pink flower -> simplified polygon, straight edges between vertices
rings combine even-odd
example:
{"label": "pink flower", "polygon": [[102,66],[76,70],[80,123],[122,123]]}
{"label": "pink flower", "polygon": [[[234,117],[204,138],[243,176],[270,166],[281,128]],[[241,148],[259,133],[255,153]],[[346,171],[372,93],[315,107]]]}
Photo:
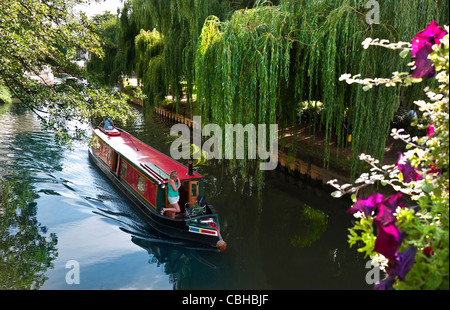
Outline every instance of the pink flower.
{"label": "pink flower", "polygon": [[440,44],[440,40],[446,35],[446,31],[442,28],[433,20],[427,27],[424,31],[418,33],[412,41],[412,51],[413,59],[415,63],[415,68],[412,75],[415,78],[420,78],[424,76],[429,79],[434,76],[435,72],[434,65],[428,57],[429,54],[433,51],[432,46],[438,44]]}
{"label": "pink flower", "polygon": [[402,194],[398,193],[385,198],[382,194],[376,193],[365,199],[358,199],[356,203],[347,212],[352,214],[359,211],[364,213],[368,217],[373,211],[376,215],[374,222],[377,227],[377,236],[375,243],[374,251],[379,253],[391,260],[395,260],[403,237],[397,227],[395,226],[396,218],[393,214],[397,207],[407,207],[404,203],[400,201]]}
{"label": "pink flower", "polygon": [[399,230],[395,225],[396,219],[393,214],[393,210],[382,203],[379,208],[378,213],[374,221],[377,227],[377,237],[375,241],[374,251],[378,252],[390,260],[395,260],[398,254],[398,250],[401,244],[402,238]]}
{"label": "pink flower", "polygon": [[433,163],[432,163],[427,167],[428,171],[427,169],[427,174],[436,173],[441,174],[442,172],[442,170],[438,168],[437,169],[435,165],[433,164],[435,164],[435,160],[434,159]]}
{"label": "pink flower", "polygon": [[404,281],[406,276],[410,270],[415,261],[415,256],[417,248],[410,246],[404,252],[399,253],[400,247],[405,236],[405,233],[400,231],[396,226],[397,219],[394,214],[397,207],[407,207],[401,200],[402,194],[398,193],[385,198],[382,194],[376,193],[365,199],[358,199],[356,203],[346,212],[351,213],[362,212],[367,215],[375,214],[374,223],[377,228],[377,234],[373,250],[381,254],[389,260],[388,269],[389,277],[377,284],[374,288],[376,290],[388,290],[393,289],[393,285],[398,277],[399,281]]}
{"label": "pink flower", "polygon": [[440,40],[446,35],[446,31],[438,25],[436,21],[433,20],[427,27],[426,29],[418,33],[412,41],[412,54],[415,58],[420,49],[424,46],[427,45],[431,46],[436,44],[440,44]]}
{"label": "pink flower", "polygon": [[434,127],[432,125],[429,125],[428,129],[427,127],[427,136],[428,138],[432,138],[435,131]]}

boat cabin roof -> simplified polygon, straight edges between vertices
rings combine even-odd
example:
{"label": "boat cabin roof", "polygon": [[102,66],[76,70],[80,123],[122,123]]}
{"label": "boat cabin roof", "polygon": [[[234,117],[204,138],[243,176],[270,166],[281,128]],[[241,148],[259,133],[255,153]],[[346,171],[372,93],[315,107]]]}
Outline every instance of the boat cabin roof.
{"label": "boat cabin roof", "polygon": [[192,176],[188,175],[188,167],[144,143],[125,131],[120,130],[120,135],[109,135],[98,128],[94,128],[94,132],[97,136],[129,162],[138,167],[150,177],[156,180],[159,184],[168,183],[169,175],[171,171],[177,171],[180,180],[185,180],[202,178],[202,176],[194,171]]}

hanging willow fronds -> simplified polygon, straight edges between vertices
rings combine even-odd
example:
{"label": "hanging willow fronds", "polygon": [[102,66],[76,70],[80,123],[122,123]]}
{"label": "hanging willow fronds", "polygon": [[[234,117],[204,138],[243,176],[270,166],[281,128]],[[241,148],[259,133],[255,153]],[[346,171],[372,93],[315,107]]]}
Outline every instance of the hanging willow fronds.
{"label": "hanging willow fronds", "polygon": [[[271,3],[266,0],[249,1],[207,0],[129,0],[124,8],[126,12],[121,17],[121,24],[146,30],[155,28],[161,34],[164,48],[163,52],[144,61],[137,59],[139,72],[146,71],[148,80],[143,80],[145,86],[152,87],[146,91],[148,98],[159,100],[153,93],[163,94],[170,91],[177,99],[181,97],[182,83],[187,82],[187,97],[192,100],[192,94],[197,88],[197,100],[206,121],[223,125],[227,123],[254,124],[278,123],[282,127],[296,128],[299,122],[298,107],[304,103],[317,109],[319,105],[324,109],[324,114],[311,113],[307,119],[314,129],[325,130],[327,143],[324,165],[330,160],[329,143],[334,140],[341,146],[345,140],[344,123],[351,123],[353,127],[353,173],[357,171],[358,153],[369,153],[382,160],[391,121],[400,104],[408,108],[422,90],[417,87],[409,87],[402,91],[404,102],[399,101],[400,87],[371,89],[367,92],[339,81],[339,77],[345,73],[360,73],[362,77],[389,76],[394,71],[403,71],[408,60],[399,58],[397,53],[379,48],[364,50],[361,44],[367,37],[387,39],[391,41],[408,41],[434,18],[440,24],[448,24],[448,0],[390,0],[378,1],[380,10],[380,23],[368,25],[366,21],[367,0],[275,0]],[[236,9],[246,7],[256,2],[255,7],[248,9]]]}
{"label": "hanging willow fronds", "polygon": [[290,16],[276,7],[268,6],[262,6],[257,8],[236,11],[229,21],[222,22],[216,17],[209,17],[204,25],[198,44],[195,62],[197,94],[199,103],[204,114],[209,121],[222,125],[226,123],[257,124],[276,123],[276,108],[279,104],[281,81],[288,82],[290,63],[290,53],[292,42],[286,38],[293,29],[294,24]]}
{"label": "hanging willow fronds", "polygon": [[221,17],[226,16],[230,11],[230,7],[228,1],[224,0],[175,0],[171,1],[163,0],[130,0],[126,3],[132,8],[129,19],[135,23],[139,29],[150,30],[154,28],[165,37],[163,39],[165,48],[161,58],[159,60],[164,62],[164,80],[160,80],[159,88],[164,88],[166,93],[169,93],[175,97],[177,109],[183,93],[184,84],[186,86],[186,93],[188,102],[191,102],[194,88],[194,60],[197,41],[202,27],[205,20],[212,12]]}
{"label": "hanging willow fronds", "polygon": [[[270,5],[267,1],[257,3],[256,8],[236,11],[228,21],[222,22],[216,17],[208,18],[203,27],[198,43],[195,63],[198,100],[205,117],[218,124],[232,123],[253,124],[273,122],[294,126],[298,121],[294,113],[299,102],[322,102],[326,111],[325,118],[309,117],[314,126],[325,129],[327,144],[325,165],[329,159],[328,145],[332,138],[337,140],[339,146],[344,143],[344,125],[346,121],[353,124],[353,172],[357,170],[358,154],[363,152],[372,154],[382,160],[386,139],[389,133],[390,122],[399,105],[399,88],[378,88],[366,92],[339,82],[340,75],[348,72],[359,73],[363,76],[389,76],[391,72],[405,68],[407,60],[400,61],[398,55],[381,49],[363,50],[361,44],[366,37],[383,38],[393,41],[407,41],[433,18],[440,19],[440,23],[448,23],[448,17],[444,13],[448,8],[448,1],[384,1],[380,6],[380,24],[370,25],[366,22],[366,0],[311,1],[281,0],[279,6]],[[407,89],[406,98],[421,90],[412,87]],[[405,25],[404,21],[408,21],[411,25]]]}
{"label": "hanging willow fronds", "polygon": [[144,101],[144,107],[147,107],[146,101],[148,101],[152,104],[157,103],[163,100],[166,94],[165,79],[164,47],[164,37],[155,29],[152,31],[146,31],[141,28],[140,34],[135,37],[135,47],[137,63],[136,64],[136,73],[139,79],[143,81],[144,88],[143,90],[147,97]]}

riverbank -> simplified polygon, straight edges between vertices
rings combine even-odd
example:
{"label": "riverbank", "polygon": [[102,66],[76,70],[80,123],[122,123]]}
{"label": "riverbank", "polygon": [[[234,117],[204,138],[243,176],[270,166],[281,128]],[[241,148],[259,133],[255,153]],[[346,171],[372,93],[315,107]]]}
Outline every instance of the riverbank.
{"label": "riverbank", "polygon": [[[330,159],[327,168],[324,164],[325,144],[326,141],[324,133],[320,131],[315,131],[308,125],[301,124],[299,127],[295,136],[285,130],[282,139],[284,141],[279,141],[278,167],[293,175],[297,175],[301,178],[318,183],[325,184],[330,180],[337,179],[340,184],[347,183],[351,183],[351,165],[352,157],[351,144],[346,148],[338,147],[336,141],[332,139],[329,145]],[[172,122],[185,124],[191,128],[193,124],[189,109],[182,102],[177,112],[173,106],[169,105],[165,105],[154,108],[154,113],[158,116]],[[402,143],[389,137],[386,143],[385,153],[383,163],[386,164],[394,164],[397,160],[397,153],[404,147]],[[297,144],[294,152],[291,147],[292,143]]]}

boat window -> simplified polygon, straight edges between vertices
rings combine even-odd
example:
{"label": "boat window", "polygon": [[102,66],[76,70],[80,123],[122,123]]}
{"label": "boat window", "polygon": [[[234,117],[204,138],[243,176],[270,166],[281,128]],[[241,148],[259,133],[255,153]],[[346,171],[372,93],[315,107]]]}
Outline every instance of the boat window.
{"label": "boat window", "polygon": [[127,170],[127,166],[126,162],[122,161],[121,163],[120,174],[122,177],[126,178]]}
{"label": "boat window", "polygon": [[141,177],[143,176],[138,175],[137,189],[142,193],[144,193],[145,189],[145,178]]}
{"label": "boat window", "polygon": [[192,182],[191,191],[191,196],[194,197],[198,196],[197,190],[198,192],[198,185],[197,187],[198,183],[196,182]]}

